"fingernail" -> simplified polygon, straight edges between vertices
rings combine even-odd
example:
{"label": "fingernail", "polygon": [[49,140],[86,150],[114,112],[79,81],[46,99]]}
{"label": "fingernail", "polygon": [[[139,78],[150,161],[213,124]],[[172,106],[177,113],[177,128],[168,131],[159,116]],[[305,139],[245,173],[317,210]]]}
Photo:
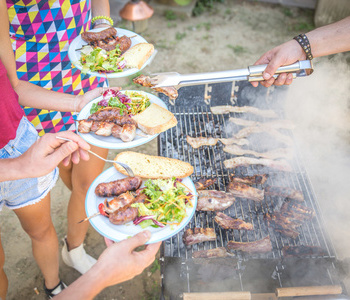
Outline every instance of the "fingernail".
{"label": "fingernail", "polygon": [[144,233],[143,234],[145,238],[150,239],[151,235],[151,232],[147,230],[142,232]]}
{"label": "fingernail", "polygon": [[268,73],[263,73],[263,77],[264,79],[268,79],[272,76]]}

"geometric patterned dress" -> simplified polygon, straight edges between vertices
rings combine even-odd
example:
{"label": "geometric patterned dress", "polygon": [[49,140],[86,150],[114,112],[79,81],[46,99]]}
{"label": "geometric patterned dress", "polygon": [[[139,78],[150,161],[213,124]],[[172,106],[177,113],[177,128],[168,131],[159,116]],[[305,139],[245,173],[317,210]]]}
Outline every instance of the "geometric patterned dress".
{"label": "geometric patterned dress", "polygon": [[[73,94],[82,94],[94,88],[107,85],[106,78],[85,75],[73,66],[68,57],[68,45],[74,38],[90,28],[91,20],[91,0],[11,0],[6,0],[10,24],[10,36],[15,54],[17,74],[19,79],[31,82],[42,87],[56,91]],[[24,111],[29,120],[36,128],[40,136],[45,133],[76,129],[71,112],[60,112],[43,110],[25,107]]]}

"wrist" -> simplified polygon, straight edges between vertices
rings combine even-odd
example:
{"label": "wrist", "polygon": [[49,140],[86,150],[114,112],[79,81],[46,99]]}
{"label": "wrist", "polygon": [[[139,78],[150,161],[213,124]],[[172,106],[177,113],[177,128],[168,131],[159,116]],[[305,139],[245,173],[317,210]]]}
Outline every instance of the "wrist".
{"label": "wrist", "polygon": [[113,26],[114,22],[111,17],[105,16],[96,16],[91,19],[91,24],[92,28],[94,28],[98,25],[104,24],[106,25]]}
{"label": "wrist", "polygon": [[299,35],[294,37],[293,39],[298,43],[300,47],[303,51],[304,52],[306,57],[308,60],[312,60],[313,59],[313,55],[311,51],[311,46],[308,37],[304,34],[299,34]]}

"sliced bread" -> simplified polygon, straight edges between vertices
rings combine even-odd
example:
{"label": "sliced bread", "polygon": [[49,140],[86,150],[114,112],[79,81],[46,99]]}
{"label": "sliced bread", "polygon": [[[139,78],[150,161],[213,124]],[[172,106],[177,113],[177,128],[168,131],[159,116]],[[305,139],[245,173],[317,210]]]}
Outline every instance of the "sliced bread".
{"label": "sliced bread", "polygon": [[164,108],[154,103],[153,103],[142,112],[132,117],[137,123],[139,129],[148,134],[151,135],[157,134],[165,131],[170,128],[174,127],[177,123],[177,119],[171,112]]}
{"label": "sliced bread", "polygon": [[[185,162],[175,159],[157,156],[148,155],[140,153],[129,151],[125,151],[127,152],[122,152],[117,155],[114,160],[120,162],[127,164],[133,171],[136,176],[143,178],[156,179],[163,179],[175,177],[178,178],[184,178],[191,175],[193,172],[193,167],[189,163]],[[127,175],[126,171],[122,167],[117,164],[114,164],[114,167],[120,172],[125,175]]]}
{"label": "sliced bread", "polygon": [[154,50],[154,46],[152,44],[146,43],[140,43],[135,45],[125,52],[122,56],[124,58],[126,65],[127,68],[135,68],[140,69],[152,54]]}

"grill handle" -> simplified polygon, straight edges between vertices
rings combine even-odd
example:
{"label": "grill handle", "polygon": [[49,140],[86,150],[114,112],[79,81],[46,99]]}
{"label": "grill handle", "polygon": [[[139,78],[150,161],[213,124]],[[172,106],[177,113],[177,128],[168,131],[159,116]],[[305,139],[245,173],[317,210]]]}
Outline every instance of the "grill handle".
{"label": "grill handle", "polygon": [[328,286],[314,286],[296,287],[280,288],[276,288],[275,293],[277,297],[286,297],[303,296],[307,296],[328,295],[338,295],[342,293],[342,287],[339,285],[330,285]]}

